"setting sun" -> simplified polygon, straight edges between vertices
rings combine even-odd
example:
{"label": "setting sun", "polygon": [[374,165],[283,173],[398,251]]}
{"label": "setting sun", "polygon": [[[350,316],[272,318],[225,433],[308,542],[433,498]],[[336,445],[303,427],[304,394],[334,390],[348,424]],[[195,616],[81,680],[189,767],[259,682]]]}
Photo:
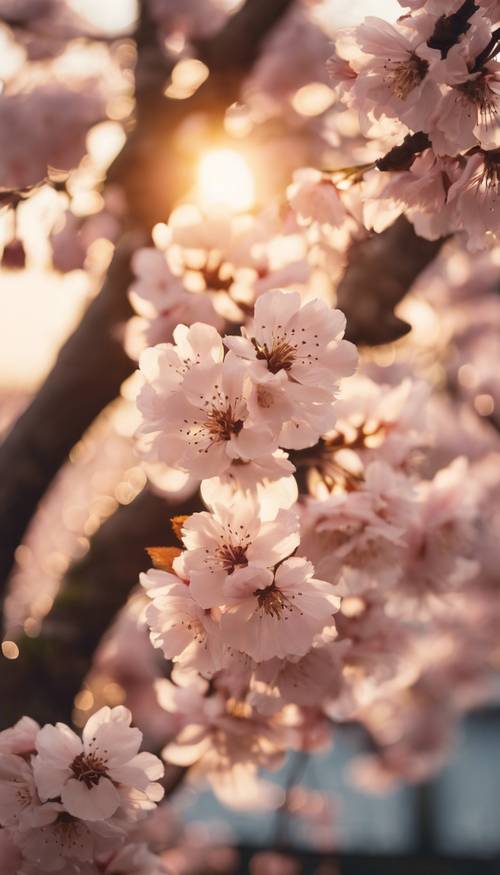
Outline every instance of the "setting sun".
{"label": "setting sun", "polygon": [[224,148],[214,150],[207,153],[201,158],[198,171],[198,189],[201,205],[205,207],[222,207],[227,208],[234,212],[242,212],[251,208],[255,200],[255,191],[254,180],[250,169],[244,158],[237,152],[231,149]]}

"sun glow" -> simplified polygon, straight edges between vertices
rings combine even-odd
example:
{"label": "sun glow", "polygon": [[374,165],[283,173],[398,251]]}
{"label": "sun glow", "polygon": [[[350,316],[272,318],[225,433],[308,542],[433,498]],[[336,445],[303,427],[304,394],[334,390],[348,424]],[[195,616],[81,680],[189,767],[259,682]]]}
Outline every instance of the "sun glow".
{"label": "sun glow", "polygon": [[228,209],[234,212],[243,212],[251,208],[255,201],[255,187],[253,175],[245,159],[236,151],[226,148],[209,151],[201,158],[198,170],[198,190],[201,206],[208,208],[215,207],[220,207]]}

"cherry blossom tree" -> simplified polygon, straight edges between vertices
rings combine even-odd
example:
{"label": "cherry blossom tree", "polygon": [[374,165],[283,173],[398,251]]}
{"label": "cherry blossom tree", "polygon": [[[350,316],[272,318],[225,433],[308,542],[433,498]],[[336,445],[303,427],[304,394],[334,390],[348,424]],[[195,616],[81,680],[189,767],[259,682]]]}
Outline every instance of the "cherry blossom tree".
{"label": "cherry blossom tree", "polygon": [[[36,255],[31,229],[37,228],[52,272],[82,274],[88,283],[88,305],[40,388],[18,416],[12,415],[0,446],[0,567],[3,622],[0,753],[0,860],[11,875],[175,872],[181,847],[186,871],[201,872],[211,850],[197,847],[175,818],[170,799],[180,784],[207,782],[222,802],[236,808],[293,809],[293,786],[279,799],[260,772],[279,769],[290,750],[305,758],[326,749],[340,724],[357,723],[370,740],[370,753],[350,764],[353,781],[372,790],[426,779],[445,763],[463,713],[489,701],[498,655],[498,409],[500,102],[499,4],[490,0],[399,0],[401,15],[394,22],[373,16],[347,27],[322,0],[143,0],[115,30],[98,23],[70,0],[0,0],[1,31],[6,60],[0,67],[0,227],[3,271],[27,272]],[[73,543],[66,530],[50,586],[35,570],[47,566],[49,533],[66,527],[75,488],[89,512]],[[96,494],[118,454],[116,479]],[[231,855],[214,861],[214,871],[231,871]],[[318,831],[328,811],[316,805]]]}

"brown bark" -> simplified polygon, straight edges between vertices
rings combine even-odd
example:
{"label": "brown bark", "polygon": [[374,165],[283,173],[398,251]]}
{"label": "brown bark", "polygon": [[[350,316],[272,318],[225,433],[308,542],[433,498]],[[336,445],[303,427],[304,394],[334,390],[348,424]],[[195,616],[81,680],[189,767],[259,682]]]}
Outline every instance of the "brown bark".
{"label": "brown bark", "polygon": [[126,292],[130,279],[129,266],[130,246],[125,238],[118,248],[100,294],[93,300],[79,326],[60,351],[54,367],[28,407],[18,420],[0,447],[0,594],[4,588],[13,563],[14,553],[44,493],[70,451],[96,416],[118,393],[122,382],[129,374],[133,366],[123,349],[120,327],[131,314]]}
{"label": "brown bark", "polygon": [[405,217],[401,217],[381,234],[375,234],[353,245],[349,254],[348,266],[337,290],[337,304],[347,317],[347,337],[359,345],[375,346],[393,341],[403,336],[410,330],[410,326],[394,314],[393,309],[403,298],[419,275],[436,257],[444,241],[429,241],[417,236],[412,226]]}

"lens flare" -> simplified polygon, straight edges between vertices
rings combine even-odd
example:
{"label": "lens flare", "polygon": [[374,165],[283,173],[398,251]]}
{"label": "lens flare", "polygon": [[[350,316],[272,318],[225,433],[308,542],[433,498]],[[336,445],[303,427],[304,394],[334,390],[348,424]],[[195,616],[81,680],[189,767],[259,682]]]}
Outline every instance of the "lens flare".
{"label": "lens flare", "polygon": [[201,206],[206,208],[217,207],[225,208],[235,212],[243,212],[251,208],[255,201],[255,193],[254,178],[246,161],[239,153],[231,149],[224,148],[211,151],[207,153],[201,158],[198,171],[198,192]]}

